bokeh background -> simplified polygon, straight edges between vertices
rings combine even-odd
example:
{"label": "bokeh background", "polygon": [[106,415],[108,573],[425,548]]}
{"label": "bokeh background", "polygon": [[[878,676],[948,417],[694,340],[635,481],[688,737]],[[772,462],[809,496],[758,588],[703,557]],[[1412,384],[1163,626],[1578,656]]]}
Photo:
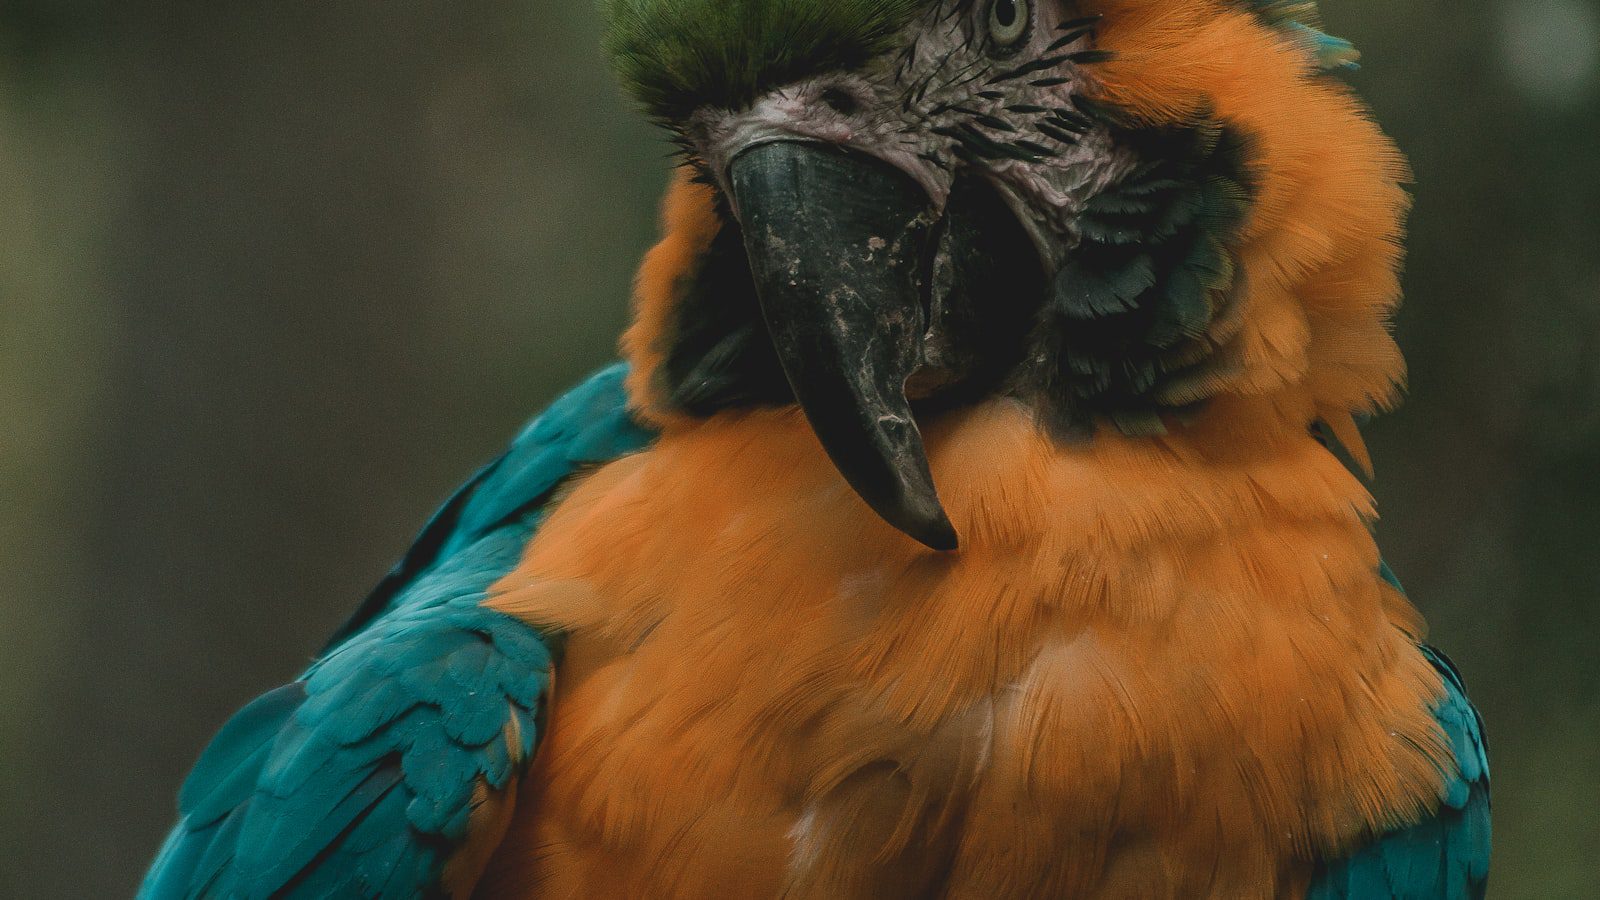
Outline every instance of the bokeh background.
{"label": "bokeh background", "polygon": [[[156,0],[0,0],[0,849],[0,897],[125,897],[171,819],[174,788],[209,734],[238,704],[293,675],[403,547],[432,506],[562,386],[611,357],[635,260],[651,239],[668,148],[630,113],[601,63],[590,0],[343,0],[337,3]],[[1412,400],[1371,427],[1386,553],[1465,674],[1488,720],[1495,768],[1497,898],[1600,898],[1600,7],[1595,0],[1323,0],[1330,29],[1355,40],[1367,57],[1353,80],[1414,161],[1416,180],[1407,302],[1398,326],[1412,363]]]}

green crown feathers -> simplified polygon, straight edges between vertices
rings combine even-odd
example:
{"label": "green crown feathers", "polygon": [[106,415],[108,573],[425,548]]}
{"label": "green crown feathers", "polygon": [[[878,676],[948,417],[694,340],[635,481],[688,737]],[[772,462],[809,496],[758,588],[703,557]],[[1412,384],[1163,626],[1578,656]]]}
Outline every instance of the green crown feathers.
{"label": "green crown feathers", "polygon": [[861,65],[889,47],[896,36],[930,0],[600,0],[607,27],[606,48],[626,88],[657,117],[674,118],[705,104],[736,106],[773,87],[818,72]]}
{"label": "green crown feathers", "polygon": [[[654,115],[673,120],[703,105],[736,106],[775,86],[818,72],[859,66],[890,47],[899,32],[934,0],[599,0],[606,27],[606,49],[625,87]],[[1324,70],[1356,69],[1359,54],[1349,42],[1322,31],[1315,0],[1234,0],[1264,21],[1302,45]]]}

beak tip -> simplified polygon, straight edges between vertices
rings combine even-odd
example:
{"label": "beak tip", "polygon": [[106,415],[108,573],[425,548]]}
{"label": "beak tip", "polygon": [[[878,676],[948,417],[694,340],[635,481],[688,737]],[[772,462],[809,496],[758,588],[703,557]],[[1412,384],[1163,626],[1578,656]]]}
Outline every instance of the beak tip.
{"label": "beak tip", "polygon": [[959,549],[959,538],[952,524],[941,510],[937,517],[929,520],[913,531],[908,531],[909,535],[930,549],[941,552],[951,552]]}
{"label": "beak tip", "polygon": [[[860,498],[888,524],[936,552],[957,550],[958,537],[937,497],[921,437],[905,394],[905,382],[920,362],[924,315],[924,267],[931,230],[926,219],[930,200],[921,186],[890,164],[806,141],[773,141],[742,150],[727,166],[728,191],[739,219],[762,316],[796,400],[829,458]],[[864,251],[881,245],[892,235],[893,252]]]}

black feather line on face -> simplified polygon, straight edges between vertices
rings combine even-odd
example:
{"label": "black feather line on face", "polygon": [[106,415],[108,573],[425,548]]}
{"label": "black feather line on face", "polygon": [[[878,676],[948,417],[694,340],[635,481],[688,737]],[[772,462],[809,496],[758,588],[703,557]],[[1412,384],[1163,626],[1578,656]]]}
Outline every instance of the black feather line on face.
{"label": "black feather line on face", "polygon": [[1061,49],[1087,36],[1094,34],[1094,28],[1090,25],[1066,32],[1046,47],[1046,52],[1053,52]]}
{"label": "black feather line on face", "polygon": [[1064,21],[1056,26],[1057,30],[1067,32],[1091,28],[1097,25],[1104,17],[1100,14],[1089,15]]}
{"label": "black feather line on face", "polygon": [[1079,138],[1075,133],[1060,127],[1049,121],[1037,121],[1034,126],[1040,133],[1060,143],[1071,146],[1077,144]]}
{"label": "black feather line on face", "polygon": [[[907,135],[925,131],[951,140],[948,152],[965,163],[1012,161],[1033,163],[1058,154],[1061,148],[1077,145],[1079,137],[1095,124],[1076,111],[1024,102],[1004,103],[1008,99],[1035,89],[1072,83],[1071,75],[1056,72],[1064,66],[1085,67],[1112,58],[1108,52],[1086,48],[1067,53],[1057,52],[1080,41],[1093,39],[1098,16],[1076,18],[1057,27],[1061,35],[1032,57],[1019,62],[1012,58],[997,72],[994,58],[977,51],[976,29],[964,30],[962,40],[942,53],[906,91],[900,107],[913,114],[929,97],[947,98],[920,114],[921,122],[909,124],[903,129]],[[897,62],[897,71],[903,77],[914,61],[916,44],[914,40]],[[946,6],[946,18],[974,4],[967,2]],[[921,156],[943,166],[942,153],[925,151]],[[1048,140],[1044,144],[1023,135],[1031,132]],[[966,94],[962,89],[977,82],[978,87]]]}

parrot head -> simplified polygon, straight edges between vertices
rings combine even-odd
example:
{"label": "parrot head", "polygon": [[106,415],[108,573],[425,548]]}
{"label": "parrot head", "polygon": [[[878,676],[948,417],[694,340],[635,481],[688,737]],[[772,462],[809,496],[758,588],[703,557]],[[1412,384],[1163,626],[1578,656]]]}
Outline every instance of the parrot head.
{"label": "parrot head", "polygon": [[[662,408],[696,417],[754,405],[798,404],[843,478],[888,523],[935,550],[955,549],[958,537],[940,503],[917,420],[1002,394],[1030,406],[1041,426],[1060,441],[1088,439],[1105,424],[1130,434],[1159,434],[1194,417],[1218,394],[1262,395],[1321,373],[1310,336],[1317,311],[1295,279],[1367,251],[1378,284],[1357,286],[1361,321],[1382,319],[1393,304],[1401,162],[1324,70],[1354,64],[1350,46],[1317,30],[1311,2],[1245,0],[603,0],[610,54],[626,86],[678,145],[699,222],[667,278],[666,303],[649,335],[651,392]],[[1307,403],[1350,409],[1385,402],[1399,374],[1382,322],[1370,339],[1379,357],[1345,391],[1307,390]],[[1287,231],[1297,193],[1349,221],[1321,235],[1327,253],[1271,243]],[[1309,155],[1331,150],[1348,174],[1319,179]],[[1328,208],[1355,205],[1345,180],[1383,197],[1375,211]],[[1316,150],[1305,130],[1354,129]],[[1284,85],[1300,90],[1329,108],[1297,108]],[[1360,228],[1368,240],[1340,240]]]}

